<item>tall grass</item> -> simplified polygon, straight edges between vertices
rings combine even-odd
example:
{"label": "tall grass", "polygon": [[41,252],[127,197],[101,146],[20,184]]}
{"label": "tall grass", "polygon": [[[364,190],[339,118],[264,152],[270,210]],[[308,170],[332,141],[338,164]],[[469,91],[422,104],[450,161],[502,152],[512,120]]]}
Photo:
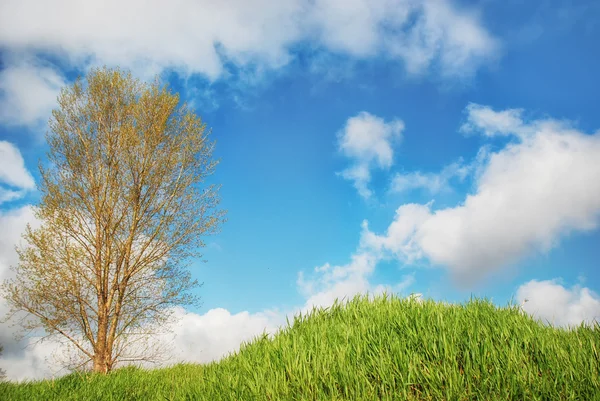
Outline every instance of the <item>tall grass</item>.
{"label": "tall grass", "polygon": [[366,296],[357,296],[346,304],[336,303],[330,308],[314,310],[305,317],[298,316],[270,340],[265,333],[218,362],[205,365],[181,364],[165,369],[147,370],[131,367],[119,369],[106,376],[91,374],[73,374],[54,380],[18,383],[0,383],[0,400],[11,400],[317,400],[576,400],[587,401],[600,400],[600,325],[581,325],[570,330],[551,327],[533,319],[514,305],[499,309],[489,301],[472,299],[464,305],[445,305],[426,300],[421,303],[384,294],[370,301]]}

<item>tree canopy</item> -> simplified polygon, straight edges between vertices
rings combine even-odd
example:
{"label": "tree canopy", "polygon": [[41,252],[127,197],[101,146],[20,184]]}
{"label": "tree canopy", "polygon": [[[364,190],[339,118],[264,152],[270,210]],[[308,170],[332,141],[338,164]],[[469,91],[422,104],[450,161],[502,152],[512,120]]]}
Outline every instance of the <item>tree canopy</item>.
{"label": "tree canopy", "polygon": [[219,208],[219,185],[205,183],[219,162],[212,157],[215,144],[201,119],[156,79],[153,84],[145,84],[119,69],[93,69],[87,76],[87,85],[80,79],[62,90],[58,98],[58,109],[53,109],[46,138],[50,149],[47,154],[49,167],[39,164],[41,201],[34,209],[34,214],[42,225],[34,231],[29,224],[23,236],[26,245],[17,249],[19,264],[13,267],[15,277],[5,281],[1,289],[11,308],[7,319],[19,313],[28,317],[21,323],[25,330],[43,329],[46,337],[57,337],[74,347],[80,359],[69,368],[91,367],[95,372],[108,373],[121,361],[155,361],[160,354],[157,349],[149,349],[147,339],[171,318],[174,306],[196,304],[199,298],[189,292],[198,285],[187,268],[190,261],[201,256],[202,236],[217,233],[227,213]]}

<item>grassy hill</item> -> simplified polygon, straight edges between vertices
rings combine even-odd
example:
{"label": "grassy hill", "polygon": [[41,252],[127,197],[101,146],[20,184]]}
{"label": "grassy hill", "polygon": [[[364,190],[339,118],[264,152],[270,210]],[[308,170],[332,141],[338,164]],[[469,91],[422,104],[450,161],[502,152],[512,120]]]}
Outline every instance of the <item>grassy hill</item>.
{"label": "grassy hill", "polygon": [[554,328],[534,320],[512,304],[500,309],[487,300],[472,299],[464,305],[447,305],[428,300],[418,302],[384,295],[371,301],[365,296],[358,296],[344,304],[336,303],[332,308],[315,310],[306,317],[297,316],[292,324],[270,339],[264,334],[218,362],[205,365],[181,364],[166,369],[146,370],[130,367],[119,369],[106,376],[76,373],[54,380],[19,383],[0,383],[0,400],[202,400],[452,400],[576,400],[587,401],[600,400],[600,325],[578,327],[571,330]]}

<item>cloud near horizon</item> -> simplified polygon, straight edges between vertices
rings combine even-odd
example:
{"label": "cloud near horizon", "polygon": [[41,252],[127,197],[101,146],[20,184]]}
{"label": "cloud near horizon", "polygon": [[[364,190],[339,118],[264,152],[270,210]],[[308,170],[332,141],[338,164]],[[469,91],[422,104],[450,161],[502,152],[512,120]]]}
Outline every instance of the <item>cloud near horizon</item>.
{"label": "cloud near horizon", "polygon": [[582,323],[590,326],[595,321],[600,323],[600,295],[587,288],[575,285],[570,290],[559,284],[560,280],[532,280],[520,286],[515,297],[521,301],[527,300],[523,305],[523,310],[546,324],[563,327],[571,327],[578,326]]}
{"label": "cloud near horizon", "polygon": [[[287,321],[293,324],[295,316],[311,314],[314,309],[331,306],[335,299],[348,301],[355,295],[370,292],[369,298],[387,292],[403,291],[415,281],[411,275],[407,275],[397,285],[371,285],[368,278],[374,271],[376,259],[369,255],[356,255],[348,265],[332,267],[328,264],[315,268],[316,277],[305,281],[301,271],[298,275],[298,289],[306,299],[304,305],[283,310],[277,308],[251,314],[246,311],[233,314],[222,308],[214,308],[201,315],[178,307],[174,308],[176,320],[164,329],[170,333],[161,333],[155,338],[156,343],[165,346],[172,345],[172,351],[165,356],[170,358],[169,363],[186,362],[206,363],[218,360],[238,350],[242,343],[250,341],[265,332],[272,338],[278,330],[287,326]],[[41,338],[35,335],[17,342],[13,337],[16,331],[13,327],[0,334],[0,341],[5,347],[0,363],[0,367],[7,369],[8,380],[31,380],[61,376],[67,372],[54,364],[71,349],[55,339],[36,343]],[[14,266],[18,261],[14,247],[28,222],[34,227],[39,227],[39,222],[34,217],[30,206],[25,206],[6,213],[0,212],[0,226],[12,228],[0,234],[0,281],[13,276],[8,266]],[[9,306],[0,298],[0,313],[4,318]],[[148,367],[154,366],[146,363],[141,365]]]}

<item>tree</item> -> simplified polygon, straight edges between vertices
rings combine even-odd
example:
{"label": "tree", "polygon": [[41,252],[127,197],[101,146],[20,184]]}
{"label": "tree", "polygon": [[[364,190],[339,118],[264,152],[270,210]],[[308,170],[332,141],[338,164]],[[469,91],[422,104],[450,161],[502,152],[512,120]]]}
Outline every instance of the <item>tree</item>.
{"label": "tree", "polygon": [[204,123],[184,104],[179,106],[179,98],[156,80],[151,86],[132,79],[131,74],[104,67],[90,71],[85,87],[79,77],[72,86],[63,88],[58,98],[58,109],[53,110],[46,136],[50,149],[47,155],[51,165],[47,170],[39,162],[41,202],[33,211],[42,226],[34,231],[28,224],[23,236],[28,246],[17,249],[19,264],[12,268],[16,278],[4,282],[1,289],[11,308],[7,319],[19,313],[29,318],[21,322],[25,330],[45,329],[45,338],[54,337],[75,347],[83,361],[78,367],[91,366],[94,372],[109,373],[119,361],[155,361],[147,349],[136,351],[133,343],[143,344],[155,331],[147,329],[162,327],[173,315],[174,305],[197,305],[198,298],[188,292],[198,285],[186,268],[191,258],[201,256],[199,249],[205,245],[200,237],[218,232],[226,212],[218,209],[220,185],[201,185],[214,171],[218,161],[211,159],[215,143],[209,141]]}

